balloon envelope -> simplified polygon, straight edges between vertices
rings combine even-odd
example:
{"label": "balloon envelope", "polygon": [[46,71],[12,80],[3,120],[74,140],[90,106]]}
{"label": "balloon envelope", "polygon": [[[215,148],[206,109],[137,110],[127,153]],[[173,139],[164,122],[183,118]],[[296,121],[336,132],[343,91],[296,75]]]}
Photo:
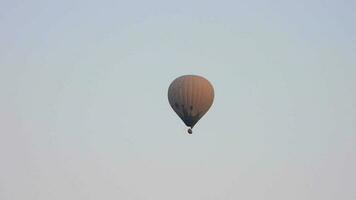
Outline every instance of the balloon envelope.
{"label": "balloon envelope", "polygon": [[187,126],[193,128],[194,126],[209,109],[213,103],[214,97],[214,90],[212,84],[206,79],[200,76],[194,75],[185,75],[175,79],[170,85],[168,91],[168,99],[171,106],[176,113],[183,121]]}

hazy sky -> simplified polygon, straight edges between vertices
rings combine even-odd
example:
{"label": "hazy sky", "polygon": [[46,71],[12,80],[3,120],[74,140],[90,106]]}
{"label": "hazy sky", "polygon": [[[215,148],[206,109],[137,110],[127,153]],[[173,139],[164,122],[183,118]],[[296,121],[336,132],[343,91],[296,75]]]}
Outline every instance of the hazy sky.
{"label": "hazy sky", "polygon": [[[352,0],[248,1],[95,1],[1,0],[0,5],[0,200],[183,200],[355,200],[356,194],[356,2]],[[215,88],[215,100],[211,109],[195,127],[193,136],[186,134],[186,128],[170,107],[167,98],[167,89],[172,80],[184,74],[202,75],[211,81]]]}

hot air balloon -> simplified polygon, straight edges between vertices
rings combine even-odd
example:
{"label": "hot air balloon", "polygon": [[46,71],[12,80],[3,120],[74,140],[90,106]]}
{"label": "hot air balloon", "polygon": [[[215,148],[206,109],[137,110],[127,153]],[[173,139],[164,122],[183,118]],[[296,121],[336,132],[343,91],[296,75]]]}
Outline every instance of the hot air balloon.
{"label": "hot air balloon", "polygon": [[170,85],[168,91],[168,100],[170,105],[178,116],[179,116],[188,128],[188,133],[192,135],[192,130],[195,125],[203,116],[207,112],[211,106],[213,102],[214,98],[214,90],[212,84],[208,80],[203,77],[195,75],[185,75],[175,79]]}

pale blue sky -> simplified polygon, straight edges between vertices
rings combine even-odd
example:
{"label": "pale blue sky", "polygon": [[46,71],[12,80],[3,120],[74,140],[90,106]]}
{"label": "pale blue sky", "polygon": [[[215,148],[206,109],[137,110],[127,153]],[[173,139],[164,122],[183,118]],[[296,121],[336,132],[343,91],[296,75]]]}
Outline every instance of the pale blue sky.
{"label": "pale blue sky", "polygon": [[[352,200],[356,199],[356,56],[356,1],[173,1],[133,1],[129,2],[111,1],[34,1],[0,1],[0,200],[96,200],[100,199],[145,200],[215,200],[266,200]],[[170,107],[167,98],[167,90],[171,81],[184,74],[202,75],[211,81],[215,88],[215,101],[213,107],[195,127],[193,136],[186,134],[186,128]]]}

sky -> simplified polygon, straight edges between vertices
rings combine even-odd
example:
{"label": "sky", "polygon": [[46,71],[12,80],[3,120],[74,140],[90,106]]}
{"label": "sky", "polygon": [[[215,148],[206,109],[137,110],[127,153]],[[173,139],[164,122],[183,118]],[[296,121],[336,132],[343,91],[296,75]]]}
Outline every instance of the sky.
{"label": "sky", "polygon": [[[152,200],[237,200],[301,200],[356,200],[356,25],[356,2],[351,0],[335,1],[308,0],[292,1],[226,1],[185,1],[108,1],[93,1],[1,0],[0,6],[0,200],[95,200],[99,199]],[[170,83],[176,78],[187,73],[204,76],[214,85],[215,97],[213,106],[194,128],[194,135],[188,135],[184,124],[169,106],[167,92]]]}

